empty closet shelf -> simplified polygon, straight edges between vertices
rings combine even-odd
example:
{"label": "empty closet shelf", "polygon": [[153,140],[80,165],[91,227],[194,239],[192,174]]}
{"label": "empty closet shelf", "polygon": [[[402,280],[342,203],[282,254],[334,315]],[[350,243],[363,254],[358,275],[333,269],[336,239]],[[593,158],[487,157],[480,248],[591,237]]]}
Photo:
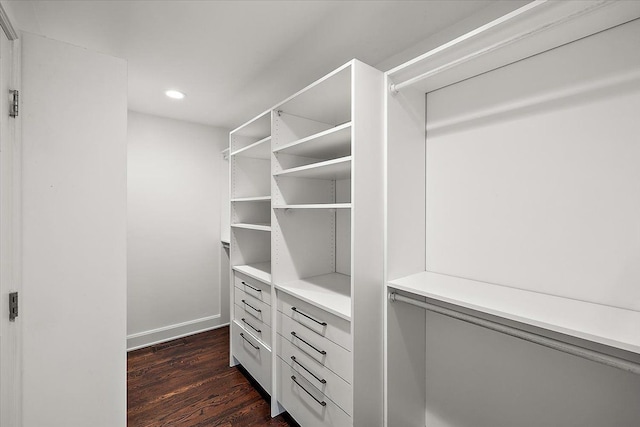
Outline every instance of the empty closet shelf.
{"label": "empty closet shelf", "polygon": [[313,158],[336,158],[351,155],[351,122],[348,122],[329,129],[284,145],[284,146],[274,149],[274,153],[282,153],[290,155]]}
{"label": "empty closet shelf", "polygon": [[270,196],[256,196],[254,197],[250,197],[234,198],[229,201],[233,202],[243,202],[268,201],[272,200]]}
{"label": "empty closet shelf", "polygon": [[493,284],[450,276],[426,271],[389,282],[388,286],[392,288],[506,319],[635,353],[640,354],[640,312],[636,311],[524,290]]}
{"label": "empty closet shelf", "polygon": [[241,223],[235,223],[237,224],[232,224],[231,227],[236,228],[255,230],[264,231],[271,231],[271,227],[270,224],[263,224]]}
{"label": "empty closet shelf", "polygon": [[341,158],[324,161],[303,166],[287,169],[274,174],[274,176],[280,176],[304,178],[337,180],[342,179],[349,179],[351,176],[351,156],[347,156]]}
{"label": "empty closet shelf", "polygon": [[247,146],[230,153],[231,156],[238,156],[254,158],[261,159],[270,159],[270,145],[271,137],[269,136],[265,138],[258,141]]}
{"label": "empty closet shelf", "polygon": [[243,265],[239,265],[232,267],[234,271],[242,273],[257,280],[267,283],[271,282],[271,262],[261,262],[263,263],[258,263]]}
{"label": "empty closet shelf", "polygon": [[299,204],[277,205],[272,206],[275,209],[351,209],[351,203],[336,203],[330,204]]}
{"label": "empty closet shelf", "polygon": [[343,319],[350,321],[351,317],[351,299],[350,295],[351,283],[351,277],[340,273],[330,273],[322,275],[301,279],[281,284],[273,284],[276,288],[291,295],[320,308]]}

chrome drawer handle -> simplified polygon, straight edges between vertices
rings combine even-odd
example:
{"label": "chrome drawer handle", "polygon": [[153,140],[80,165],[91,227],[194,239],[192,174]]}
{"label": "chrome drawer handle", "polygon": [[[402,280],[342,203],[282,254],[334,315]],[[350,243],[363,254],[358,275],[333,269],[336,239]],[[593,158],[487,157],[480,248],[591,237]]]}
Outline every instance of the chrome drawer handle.
{"label": "chrome drawer handle", "polygon": [[242,298],[242,303],[249,307],[257,312],[261,313],[261,309],[258,309],[254,307],[250,304],[248,303],[243,299]]}
{"label": "chrome drawer handle", "polygon": [[318,381],[323,384],[326,384],[326,380],[320,378],[303,365],[297,360],[295,356],[291,356],[291,360],[298,365],[307,372],[311,375]]}
{"label": "chrome drawer handle", "polygon": [[258,329],[245,320],[245,318],[240,319],[248,326],[258,333],[261,333],[261,331],[262,330]]}
{"label": "chrome drawer handle", "polygon": [[299,336],[293,331],[291,331],[291,335],[293,336],[313,349],[319,353],[323,355],[327,355],[326,351],[322,350],[320,350],[316,347],[305,340]]}
{"label": "chrome drawer handle", "polygon": [[325,401],[321,401],[318,399],[303,386],[297,381],[295,376],[292,375],[291,378],[298,386],[310,396],[319,404],[324,407],[325,405],[326,407],[326,403]]}
{"label": "chrome drawer handle", "polygon": [[249,340],[245,337],[243,333],[240,333],[240,336],[247,342],[255,349],[259,350],[260,348],[261,347],[257,346],[254,344]]}
{"label": "chrome drawer handle", "polygon": [[262,292],[262,290],[258,288],[252,286],[246,283],[245,281],[241,281],[241,282],[244,286],[248,287],[253,290],[257,292]]}
{"label": "chrome drawer handle", "polygon": [[319,321],[312,317],[302,312],[295,307],[291,307],[291,310],[317,323],[322,326],[327,326],[327,324],[328,323]]}

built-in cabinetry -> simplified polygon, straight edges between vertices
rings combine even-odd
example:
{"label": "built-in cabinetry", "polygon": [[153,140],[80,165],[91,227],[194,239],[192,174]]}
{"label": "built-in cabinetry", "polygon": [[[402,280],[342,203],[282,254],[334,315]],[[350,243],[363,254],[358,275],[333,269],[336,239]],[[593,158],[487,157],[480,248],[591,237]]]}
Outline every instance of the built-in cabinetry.
{"label": "built-in cabinetry", "polygon": [[[383,308],[382,215],[382,72],[353,60],[274,107],[271,111],[231,133],[232,250],[235,290],[233,301],[235,313],[232,328],[232,361],[241,363],[272,396],[273,415],[285,410],[303,426],[382,426],[382,312]],[[263,132],[249,131],[260,126]]]}
{"label": "built-in cabinetry", "polygon": [[508,15],[386,73],[386,172],[385,257],[388,300],[385,309],[385,417],[387,427],[421,426],[491,427],[557,425],[640,425],[640,287],[639,182],[640,126],[636,116],[640,107],[639,2],[533,2]]}
{"label": "built-in cabinetry", "polygon": [[381,424],[382,308],[382,194],[381,189],[382,147],[382,73],[358,61],[353,60],[274,108],[273,121],[272,193],[273,201],[272,231],[273,279],[278,301],[276,362],[278,401],[303,426],[373,426]]}
{"label": "built-in cabinetry", "polygon": [[232,365],[239,363],[248,371],[267,392],[271,393],[272,366],[271,313],[271,237],[270,214],[271,204],[270,187],[271,113],[266,112],[230,133],[230,217],[231,231],[230,240],[231,290],[230,295],[231,317],[230,348]]}

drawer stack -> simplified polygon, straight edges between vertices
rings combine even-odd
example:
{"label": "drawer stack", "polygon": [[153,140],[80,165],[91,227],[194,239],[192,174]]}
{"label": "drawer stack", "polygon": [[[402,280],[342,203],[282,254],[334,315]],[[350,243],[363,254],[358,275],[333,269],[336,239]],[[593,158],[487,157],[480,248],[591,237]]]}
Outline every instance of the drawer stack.
{"label": "drawer stack", "polygon": [[351,328],[350,322],[282,292],[278,293],[277,355],[278,383],[278,400],[296,420],[305,427],[324,426],[347,426],[352,424],[351,418],[353,406],[352,387],[353,374]]}
{"label": "drawer stack", "polygon": [[231,333],[233,334],[232,347],[233,355],[269,394],[271,389],[271,300],[270,285],[238,272],[234,270],[234,318]]}

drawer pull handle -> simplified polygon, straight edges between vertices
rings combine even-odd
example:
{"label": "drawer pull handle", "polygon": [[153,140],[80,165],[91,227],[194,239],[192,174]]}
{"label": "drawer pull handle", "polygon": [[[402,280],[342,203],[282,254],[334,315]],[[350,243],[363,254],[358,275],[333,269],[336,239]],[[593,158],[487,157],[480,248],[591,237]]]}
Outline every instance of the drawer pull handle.
{"label": "drawer pull handle", "polygon": [[248,303],[243,299],[242,298],[242,303],[259,313],[261,313],[261,309],[256,308],[252,306],[252,305]]}
{"label": "drawer pull handle", "polygon": [[323,355],[327,355],[326,351],[322,350],[320,350],[316,347],[305,340],[299,336],[293,331],[290,334],[313,349],[319,353]]}
{"label": "drawer pull handle", "polygon": [[298,365],[307,372],[311,375],[318,381],[323,384],[326,384],[326,380],[320,378],[303,365],[298,361],[297,360],[295,356],[291,356],[291,360]]}
{"label": "drawer pull handle", "polygon": [[241,282],[244,286],[248,287],[253,290],[257,292],[262,292],[262,290],[246,283],[245,281],[241,281]]}
{"label": "drawer pull handle", "polygon": [[245,337],[243,333],[240,333],[240,336],[247,342],[255,349],[259,350],[260,348],[261,347],[257,346],[254,344],[249,340]]}
{"label": "drawer pull handle", "polygon": [[297,381],[295,376],[292,375],[291,378],[298,386],[310,396],[319,404],[324,407],[325,405],[326,407],[326,403],[325,401],[321,401],[318,399],[303,386]]}
{"label": "drawer pull handle", "polygon": [[248,326],[258,333],[261,333],[261,331],[262,330],[258,329],[245,320],[245,318],[240,319]]}
{"label": "drawer pull handle", "polygon": [[325,322],[321,322],[310,316],[302,312],[295,307],[291,307],[291,310],[317,323],[322,326],[327,326],[327,323]]}

